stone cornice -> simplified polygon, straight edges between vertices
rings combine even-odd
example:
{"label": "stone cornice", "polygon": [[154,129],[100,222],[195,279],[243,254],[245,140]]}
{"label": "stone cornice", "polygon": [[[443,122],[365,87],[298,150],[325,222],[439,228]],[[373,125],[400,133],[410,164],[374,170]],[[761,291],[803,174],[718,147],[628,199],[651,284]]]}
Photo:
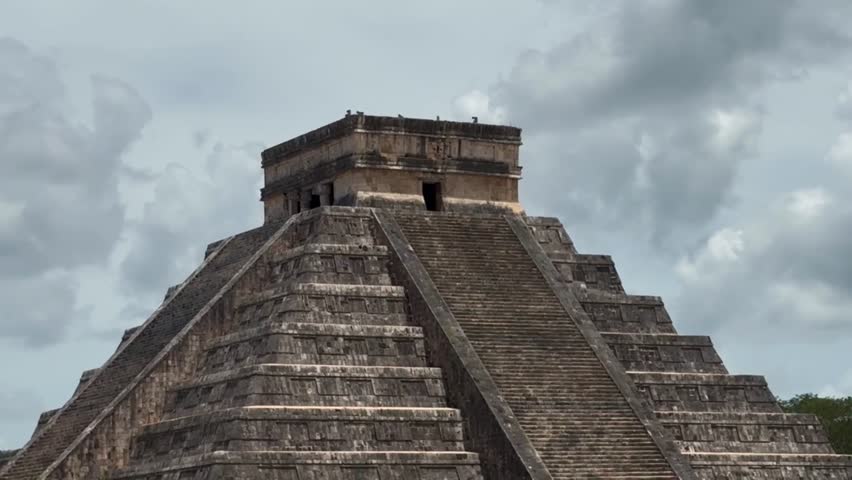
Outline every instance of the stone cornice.
{"label": "stone cornice", "polygon": [[346,116],[339,120],[264,150],[261,155],[263,168],[276,164],[301,152],[326,142],[356,133],[382,133],[400,135],[415,135],[433,137],[462,138],[488,141],[498,143],[521,144],[521,129],[516,127],[477,123],[434,120],[398,117],[374,116],[357,114]]}
{"label": "stone cornice", "polygon": [[439,174],[444,173],[451,173],[500,176],[515,178],[520,178],[521,167],[513,167],[505,163],[482,160],[460,159],[447,159],[439,162],[423,158],[404,157],[392,162],[377,154],[350,154],[303,171],[292,174],[269,183],[261,191],[261,200],[266,200],[271,195],[278,193],[286,192],[333,178],[341,172],[358,168],[414,171]]}

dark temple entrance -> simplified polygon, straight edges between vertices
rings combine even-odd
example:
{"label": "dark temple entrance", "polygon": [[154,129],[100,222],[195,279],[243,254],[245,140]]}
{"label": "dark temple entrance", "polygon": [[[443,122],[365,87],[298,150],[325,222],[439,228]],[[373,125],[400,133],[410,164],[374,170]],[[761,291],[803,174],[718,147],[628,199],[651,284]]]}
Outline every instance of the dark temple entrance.
{"label": "dark temple entrance", "polygon": [[423,196],[427,210],[432,211],[440,211],[442,208],[442,204],[441,183],[431,183],[423,182]]}

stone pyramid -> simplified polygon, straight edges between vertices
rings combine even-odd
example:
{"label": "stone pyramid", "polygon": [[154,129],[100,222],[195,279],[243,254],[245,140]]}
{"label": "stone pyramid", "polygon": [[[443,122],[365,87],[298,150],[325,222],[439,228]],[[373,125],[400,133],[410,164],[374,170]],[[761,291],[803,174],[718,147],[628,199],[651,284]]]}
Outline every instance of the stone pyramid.
{"label": "stone pyramid", "polygon": [[610,256],[579,254],[558,219],[527,216],[518,202],[520,129],[505,126],[370,116],[358,113],[263,151],[265,225],[209,245],[203,263],[180,285],[170,288],[163,303],[142,326],[128,330],[113,356],[98,369],[85,372],[74,395],[62,408],[42,414],[31,440],[0,469],[0,479],[212,480],[217,479],[309,480],[655,479],[852,479],[852,459],[834,454],[816,417],[783,413],[761,376],[729,374],[708,337],[678,335],[659,297],[626,295]]}

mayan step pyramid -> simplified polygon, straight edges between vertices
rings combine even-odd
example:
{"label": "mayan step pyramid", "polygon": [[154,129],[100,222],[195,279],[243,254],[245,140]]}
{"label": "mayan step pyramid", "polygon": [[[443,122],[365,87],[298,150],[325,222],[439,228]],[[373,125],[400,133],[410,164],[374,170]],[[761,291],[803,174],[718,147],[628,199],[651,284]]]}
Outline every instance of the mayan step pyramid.
{"label": "mayan step pyramid", "polygon": [[626,294],[610,256],[578,253],[558,219],[527,216],[518,202],[520,129],[506,126],[369,116],[360,112],[263,151],[265,225],[209,245],[203,263],[181,284],[168,290],[164,302],[142,326],[128,330],[113,356],[98,369],[85,372],[74,395],[62,408],[42,414],[32,438],[0,471],[2,480],[47,479],[178,480],[247,479],[282,480],[689,479],[852,479],[852,459],[834,454],[816,417],[783,413],[761,376],[729,374],[708,337],[678,335],[659,297]]}

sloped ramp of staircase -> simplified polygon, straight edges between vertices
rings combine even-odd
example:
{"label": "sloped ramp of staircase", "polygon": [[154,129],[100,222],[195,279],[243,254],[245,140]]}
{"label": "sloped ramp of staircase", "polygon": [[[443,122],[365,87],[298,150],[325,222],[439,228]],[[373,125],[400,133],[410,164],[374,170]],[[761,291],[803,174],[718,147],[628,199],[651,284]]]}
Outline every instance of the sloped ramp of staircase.
{"label": "sloped ramp of staircase", "polygon": [[576,325],[570,317],[504,218],[499,216],[471,216],[399,212],[394,215],[400,227],[511,408],[553,478],[642,478],[668,479],[677,478],[671,466]]}

